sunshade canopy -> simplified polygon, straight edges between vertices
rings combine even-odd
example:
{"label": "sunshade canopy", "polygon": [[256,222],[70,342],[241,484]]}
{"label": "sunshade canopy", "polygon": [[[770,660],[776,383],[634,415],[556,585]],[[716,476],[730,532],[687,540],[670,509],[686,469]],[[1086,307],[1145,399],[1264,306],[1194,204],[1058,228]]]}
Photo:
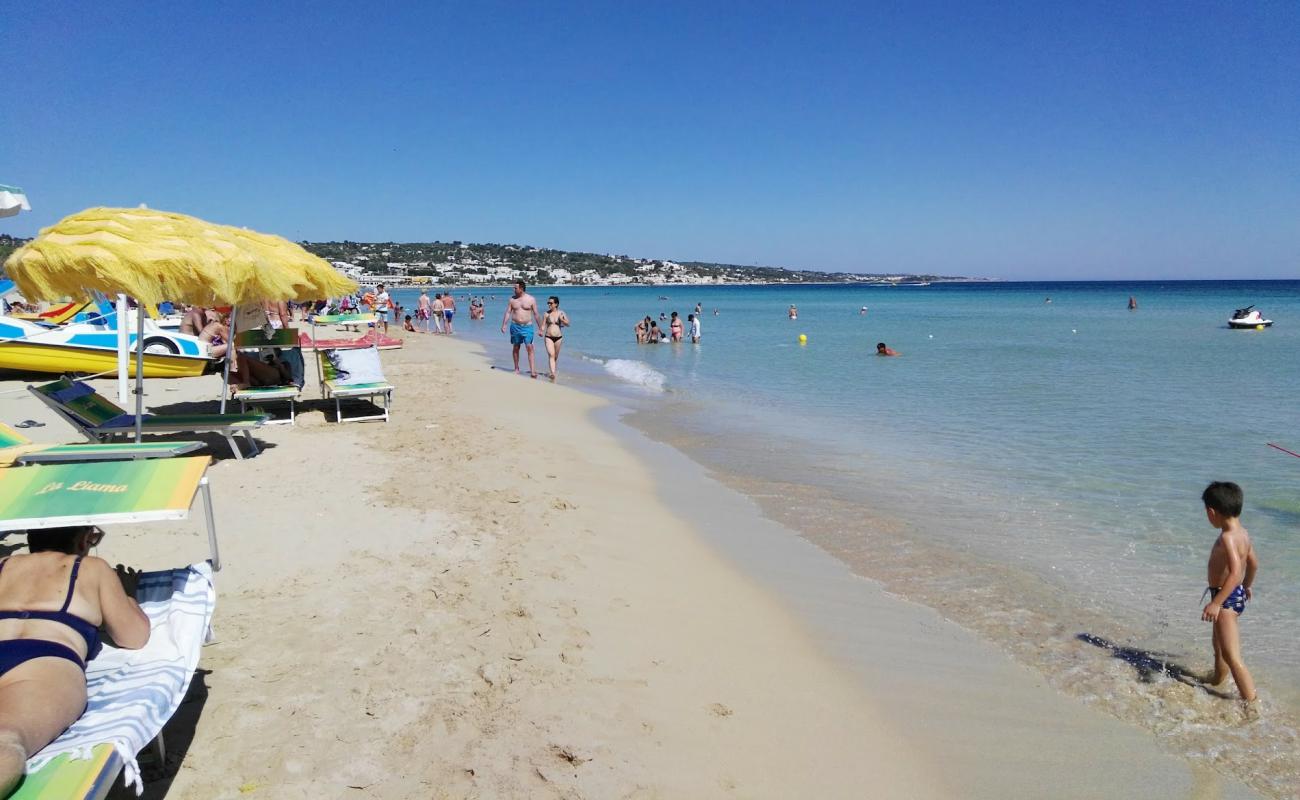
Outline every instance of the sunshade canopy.
{"label": "sunshade canopy", "polygon": [[122,293],[149,304],[168,300],[204,305],[236,305],[273,300],[318,300],[354,292],[358,286],[322,259],[280,237],[213,223],[181,214],[148,209],[92,208],[65,218],[13,253],[5,263],[5,270],[29,300],[54,300],[95,290],[111,295]]}
{"label": "sunshade canopy", "polygon": [[168,459],[61,464],[0,469],[0,532],[39,528],[185,518],[210,461],[207,456]]}

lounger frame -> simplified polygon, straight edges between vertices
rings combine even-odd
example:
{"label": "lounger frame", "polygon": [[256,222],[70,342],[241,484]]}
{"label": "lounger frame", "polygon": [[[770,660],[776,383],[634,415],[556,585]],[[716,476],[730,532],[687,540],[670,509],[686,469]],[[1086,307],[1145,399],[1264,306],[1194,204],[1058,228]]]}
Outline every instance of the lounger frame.
{"label": "lounger frame", "polygon": [[[253,429],[265,423],[265,418],[255,426],[245,423],[234,425],[195,424],[180,422],[169,422],[166,416],[156,416],[143,420],[143,432],[152,435],[163,435],[177,433],[216,433],[225,439],[236,459],[244,459],[235,437],[242,433],[247,442],[250,456],[258,454],[260,450],[252,435]],[[59,416],[79,431],[92,443],[102,443],[113,442],[119,439],[128,440],[134,436],[134,426],[96,426],[80,418],[54,399],[48,396],[36,386],[28,386],[29,390]]]}
{"label": "lounger frame", "polygon": [[[332,398],[335,402],[337,422],[380,420],[389,421],[393,393],[395,388],[389,381],[349,385],[340,385],[333,379],[327,377],[330,366],[328,356],[329,350],[317,350],[318,375],[323,399],[327,400]],[[378,408],[379,404],[374,401],[374,397],[382,397],[382,413],[348,417],[343,416],[341,400],[365,398]]]}
{"label": "lounger frame", "polygon": [[264,424],[269,425],[287,424],[292,426],[296,425],[296,404],[300,390],[292,386],[284,387],[257,387],[249,389],[238,389],[233,394],[233,398],[240,403],[240,413],[247,413],[249,405],[255,408],[274,402],[287,401],[289,414],[287,419],[268,418]]}

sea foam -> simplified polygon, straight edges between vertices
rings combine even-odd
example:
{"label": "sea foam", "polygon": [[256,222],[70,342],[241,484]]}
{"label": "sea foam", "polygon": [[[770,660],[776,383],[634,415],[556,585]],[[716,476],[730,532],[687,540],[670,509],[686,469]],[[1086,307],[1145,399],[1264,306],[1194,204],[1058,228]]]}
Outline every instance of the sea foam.
{"label": "sea foam", "polygon": [[653,392],[660,393],[664,391],[666,376],[642,361],[626,359],[609,359],[601,362],[604,370],[609,374],[627,383],[638,386]]}

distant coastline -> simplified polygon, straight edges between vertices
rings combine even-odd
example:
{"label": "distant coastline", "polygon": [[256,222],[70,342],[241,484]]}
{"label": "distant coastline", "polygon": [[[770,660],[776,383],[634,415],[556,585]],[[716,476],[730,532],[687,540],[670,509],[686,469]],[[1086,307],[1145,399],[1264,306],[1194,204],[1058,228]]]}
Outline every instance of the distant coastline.
{"label": "distant coastline", "polygon": [[794,270],[779,267],[638,258],[622,255],[567,251],[512,244],[445,242],[415,243],[305,242],[301,245],[362,282],[383,282],[395,285],[508,285],[519,278],[536,285],[643,286],[691,285],[814,285],[819,284],[914,285],[941,282],[983,280],[970,277],[904,273],[865,273]]}

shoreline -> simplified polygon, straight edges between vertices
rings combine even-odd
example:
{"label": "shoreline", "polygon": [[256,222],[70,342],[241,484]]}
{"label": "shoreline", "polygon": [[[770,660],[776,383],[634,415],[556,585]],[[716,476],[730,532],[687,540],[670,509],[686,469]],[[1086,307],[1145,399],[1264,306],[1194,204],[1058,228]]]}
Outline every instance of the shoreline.
{"label": "shoreline", "polygon": [[[166,797],[306,797],[358,789],[374,797],[552,796],[586,797],[860,796],[864,785],[887,797],[1030,795],[1094,796],[1105,786],[1182,791],[1192,796],[1251,796],[1240,784],[1158,751],[1154,739],[1046,688],[939,615],[890,596],[761,513],[747,498],[714,482],[687,455],[642,438],[609,402],[567,386],[554,387],[490,369],[477,344],[412,336],[404,350],[384,354],[385,373],[398,386],[393,422],[339,426],[308,410],[297,428],[276,428],[259,437],[269,445],[258,459],[217,463],[211,472],[226,568],[218,576],[217,643],[204,651],[200,687],[206,687],[191,740],[171,756],[180,766]],[[149,567],[195,560],[200,534],[193,520],[179,524],[113,527],[101,556]],[[0,400],[3,418],[46,420],[37,438],[71,440],[70,430],[25,395]],[[150,406],[211,400],[216,382],[149,382]],[[989,736],[990,729],[1024,736],[1019,752]],[[450,431],[453,447],[430,441]],[[932,691],[948,691],[939,709]]]}
{"label": "shoreline", "polygon": [[[1259,797],[1236,778],[1167,750],[1156,736],[1053,688],[1039,671],[1016,661],[991,640],[943,615],[941,611],[894,594],[874,579],[860,575],[816,543],[771,517],[755,499],[717,479],[712,470],[680,450],[623,420],[615,407],[596,412],[600,423],[671,479],[661,481],[661,497],[671,505],[700,509],[705,503],[718,507],[695,517],[700,535],[737,566],[772,591],[813,633],[818,647],[853,672],[904,735],[921,744],[960,798],[1112,796],[1127,793],[1151,796]],[[739,519],[750,525],[743,532],[732,529]],[[1061,778],[1076,774],[1083,785]]]}

